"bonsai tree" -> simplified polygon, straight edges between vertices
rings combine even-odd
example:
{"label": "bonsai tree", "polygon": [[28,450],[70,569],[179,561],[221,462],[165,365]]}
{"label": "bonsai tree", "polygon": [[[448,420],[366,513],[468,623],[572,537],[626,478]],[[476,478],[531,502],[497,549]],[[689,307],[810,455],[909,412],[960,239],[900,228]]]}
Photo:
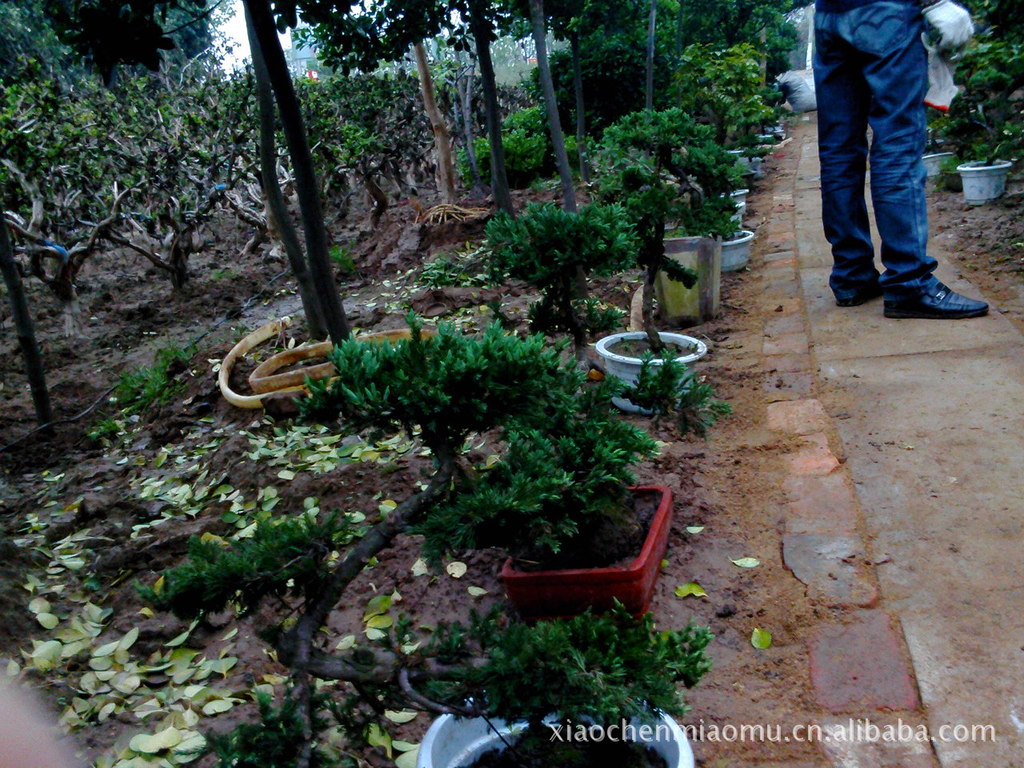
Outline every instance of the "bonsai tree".
{"label": "bonsai tree", "polygon": [[638,550],[646,531],[630,531],[635,522],[627,512],[627,487],[635,482],[631,468],[641,459],[656,454],[656,443],[645,433],[612,415],[609,404],[611,384],[603,384],[568,402],[566,407],[551,410],[542,426],[513,423],[505,430],[505,456],[495,467],[460,485],[446,502],[440,505],[419,530],[426,534],[426,552],[434,557],[444,552],[483,547],[502,547],[518,559],[563,568],[604,566],[622,557],[604,539],[635,541]]}
{"label": "bonsai tree", "polygon": [[601,158],[605,170],[598,181],[599,196],[604,200],[622,205],[636,229],[640,242],[637,260],[644,272],[643,315],[644,326],[651,349],[659,353],[664,347],[654,327],[654,283],[659,270],[691,287],[698,275],[665,258],[664,240],[668,226],[680,234],[699,236],[727,236],[736,229],[731,217],[736,207],[729,195],[738,177],[734,159],[714,141],[712,128],[698,124],[681,109],[634,112],[608,128],[604,134]]}
{"label": "bonsai tree", "polygon": [[[411,340],[377,346],[349,340],[336,347],[332,361],[345,375],[330,383],[310,382],[313,394],[303,410],[309,417],[341,417],[350,427],[415,431],[433,456],[434,472],[425,489],[404,500],[381,519],[363,527],[355,517],[337,512],[319,518],[309,512],[274,518],[257,525],[251,537],[228,541],[197,538],[190,543],[189,561],[168,573],[146,594],[158,605],[187,618],[233,606],[269,621],[264,637],[291,672],[291,688],[282,704],[260,700],[261,719],[211,743],[223,766],[308,766],[337,764],[317,742],[330,717],[342,727],[353,745],[384,743],[385,710],[408,708],[461,715],[525,719],[538,730],[549,713],[610,723],[635,715],[650,717],[652,707],[674,714],[684,710],[677,684],[693,685],[709,668],[704,653],[711,634],[691,626],[679,631],[655,631],[650,617],[636,620],[622,612],[526,626],[499,614],[474,618],[470,626],[442,626],[427,634],[405,618],[377,622],[376,639],[338,651],[325,628],[332,612],[359,598],[348,593],[355,576],[403,530],[441,530],[432,517],[439,510],[449,515],[473,494],[501,494],[500,482],[478,481],[459,452],[468,436],[499,428],[508,447],[497,471],[520,457],[510,446],[557,440],[541,427],[598,415],[596,398],[580,397],[581,374],[538,336],[522,339],[506,335],[494,324],[479,338],[466,337],[447,325],[428,340],[414,321]],[[390,598],[383,594],[372,599],[365,616],[379,617],[388,612]],[[622,478],[594,477],[589,486],[596,499]],[[631,426],[620,425],[620,432],[641,451],[648,443]],[[546,501],[543,490],[525,489],[524,498],[540,510]],[[321,680],[349,681],[351,688],[318,687]],[[274,613],[271,600],[285,605]]]}
{"label": "bonsai tree", "polygon": [[[487,224],[486,233],[492,256],[490,268],[492,279],[497,282],[509,277],[522,280],[539,289],[543,296],[531,309],[531,328],[548,333],[563,331],[571,335],[578,355],[582,354],[588,332],[608,327],[608,320],[582,295],[586,275],[606,276],[624,270],[634,262],[638,242],[622,206],[593,204],[584,207],[577,213],[564,211],[553,204],[528,204],[525,215],[515,218],[500,212]],[[617,321],[616,316],[611,322],[612,328]]]}

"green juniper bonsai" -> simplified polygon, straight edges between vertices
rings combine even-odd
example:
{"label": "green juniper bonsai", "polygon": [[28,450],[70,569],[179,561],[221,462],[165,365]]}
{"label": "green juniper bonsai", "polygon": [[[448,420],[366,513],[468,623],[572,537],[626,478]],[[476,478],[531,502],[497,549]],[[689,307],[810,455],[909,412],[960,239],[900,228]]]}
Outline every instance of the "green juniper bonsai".
{"label": "green juniper bonsai", "polygon": [[590,204],[577,213],[567,212],[552,204],[529,204],[524,215],[516,219],[501,212],[487,225],[486,232],[489,246],[492,252],[491,275],[495,282],[510,277],[524,281],[540,290],[543,296],[531,309],[531,328],[541,332],[569,332],[578,352],[585,346],[587,333],[608,327],[608,317],[594,306],[594,302],[581,294],[580,278],[590,275],[607,276],[626,269],[634,263],[638,243],[624,209],[617,205]]}
{"label": "green juniper bonsai", "polygon": [[640,239],[637,261],[644,271],[643,320],[651,348],[657,352],[664,348],[654,328],[654,283],[659,270],[690,287],[696,283],[697,274],[665,257],[664,240],[667,228],[693,236],[728,236],[735,228],[732,216],[736,207],[729,194],[736,187],[737,173],[734,158],[714,142],[712,128],[698,124],[681,108],[661,111],[640,111],[626,116],[606,130],[598,161],[603,170],[597,184],[601,200],[622,204]]}
{"label": "green juniper bonsai", "polygon": [[[499,613],[473,620],[471,626],[442,626],[429,634],[401,617],[369,640],[339,651],[325,630],[330,614],[358,599],[346,593],[356,576],[401,533],[420,528],[439,537],[445,533],[433,515],[448,515],[468,543],[472,525],[450,517],[457,510],[481,512],[480,521],[501,529],[508,523],[485,511],[487,494],[501,502],[500,514],[516,515],[535,533],[547,514],[553,516],[547,542],[555,550],[581,523],[553,515],[552,500],[575,481],[596,511],[628,481],[628,464],[651,449],[649,438],[628,425],[610,421],[603,393],[581,394],[582,374],[538,336],[523,339],[505,334],[496,323],[480,337],[464,336],[448,325],[429,338],[412,322],[412,339],[379,346],[348,340],[337,346],[331,358],[343,375],[331,382],[315,382],[304,411],[308,418],[340,419],[351,428],[414,432],[432,454],[434,470],[425,488],[376,520],[307,511],[259,522],[250,537],[226,541],[193,539],[187,560],[145,593],[154,604],[189,619],[233,605],[240,613],[260,613],[269,622],[262,635],[289,671],[291,687],[281,705],[260,701],[260,721],[210,741],[223,766],[302,767],[345,764],[343,756],[331,755],[320,734],[329,720],[343,727],[352,749],[379,742],[385,710],[412,708],[439,713],[523,718],[537,724],[548,714],[615,720],[659,708],[674,714],[684,710],[677,684],[693,685],[708,668],[704,650],[711,637],[706,630],[656,631],[649,617],[637,621],[623,612],[524,626]],[[468,437],[485,433],[497,434],[505,454],[490,474],[475,472],[461,452]],[[526,457],[558,459],[557,482],[528,486],[512,464]],[[347,688],[323,688],[318,681],[346,681]],[[524,488],[522,509],[516,503],[515,488]],[[595,470],[583,466],[590,451]]]}

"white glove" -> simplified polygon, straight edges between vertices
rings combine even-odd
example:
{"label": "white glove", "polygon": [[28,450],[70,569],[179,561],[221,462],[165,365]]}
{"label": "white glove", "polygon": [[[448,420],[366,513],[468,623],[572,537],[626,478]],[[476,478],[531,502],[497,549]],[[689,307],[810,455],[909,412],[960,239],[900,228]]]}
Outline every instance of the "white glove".
{"label": "white glove", "polygon": [[928,53],[928,73],[929,87],[923,103],[942,112],[947,112],[958,91],[953,79],[951,66],[949,62],[941,52],[925,43]]}
{"label": "white glove", "polygon": [[924,9],[923,13],[926,21],[938,35],[938,49],[945,51],[951,51],[963,48],[970,39],[974,32],[974,27],[970,14],[966,9],[950,0],[942,0]]}

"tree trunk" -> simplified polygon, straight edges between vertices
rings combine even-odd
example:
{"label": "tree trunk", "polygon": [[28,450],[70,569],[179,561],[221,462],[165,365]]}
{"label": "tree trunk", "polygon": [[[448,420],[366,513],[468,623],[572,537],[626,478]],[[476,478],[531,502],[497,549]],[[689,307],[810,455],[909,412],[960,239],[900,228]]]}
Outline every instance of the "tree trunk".
{"label": "tree trunk", "polygon": [[473,91],[475,76],[475,64],[470,53],[468,54],[469,66],[463,89],[456,89],[459,91],[461,116],[468,162],[473,180],[472,192],[475,196],[481,194],[483,187],[476,155],[474,122],[472,109]]}
{"label": "tree trunk", "polygon": [[415,43],[413,49],[425,111],[433,129],[437,173],[438,187],[443,203],[452,204],[456,198],[454,174],[449,133],[443,117],[436,103],[435,90],[428,63],[425,49],[422,43]]}
{"label": "tree trunk", "polygon": [[578,156],[581,180],[588,183],[590,179],[590,172],[587,154],[586,141],[586,120],[581,68],[579,32],[574,30],[570,37],[573,68],[573,74],[576,115],[576,133]]}
{"label": "tree trunk", "polygon": [[685,0],[679,0],[677,19],[677,24],[675,45],[676,51],[676,66],[678,66],[682,58],[684,50],[684,30],[684,22]]}
{"label": "tree trunk", "polygon": [[563,209],[570,212],[577,212],[575,192],[558,111],[553,82],[546,51],[546,28],[543,4],[543,0],[529,0],[531,26],[536,50],[540,79],[554,152],[555,160],[561,183]]}
{"label": "tree trunk", "polygon": [[317,339],[326,338],[327,332],[316,293],[295,227],[288,212],[277,174],[276,130],[273,95],[265,63],[251,21],[251,14],[246,6],[245,11],[247,31],[253,63],[259,115],[259,147],[262,188],[272,229],[277,232],[297,282],[298,290],[311,337]]}
{"label": "tree trunk", "polygon": [[0,265],[10,302],[16,332],[24,359],[38,425],[43,426],[51,423],[53,419],[50,400],[45,380],[45,374],[31,316],[29,312],[20,273],[14,257],[6,222],[0,213]]}
{"label": "tree trunk", "polygon": [[243,0],[249,10],[255,35],[265,63],[280,115],[293,167],[310,268],[323,318],[330,338],[337,343],[349,336],[350,330],[335,282],[328,255],[327,236],[313,162],[299,105],[270,9],[268,0]]}
{"label": "tree trunk", "polygon": [[647,47],[647,61],[645,95],[645,109],[649,110],[653,110],[654,72],[655,36],[656,22],[657,0],[650,0],[650,6],[648,22]]}
{"label": "tree trunk", "polygon": [[491,28],[486,19],[486,4],[481,2],[472,2],[470,6],[470,15],[469,22],[479,60],[491,157],[491,184],[495,203],[499,209],[514,216],[512,201],[505,168],[505,156],[501,133],[501,119],[497,96],[497,89],[490,49]]}

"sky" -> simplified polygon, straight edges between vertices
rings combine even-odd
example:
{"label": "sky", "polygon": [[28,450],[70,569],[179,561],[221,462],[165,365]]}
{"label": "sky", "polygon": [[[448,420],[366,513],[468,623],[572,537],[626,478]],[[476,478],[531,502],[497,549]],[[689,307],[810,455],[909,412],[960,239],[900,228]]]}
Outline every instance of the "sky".
{"label": "sky", "polygon": [[[234,50],[225,56],[223,63],[226,70],[230,71],[245,64],[249,59],[249,48],[246,34],[242,0],[231,0],[233,14],[229,20],[225,22],[221,29],[227,40],[232,45]],[[282,36],[282,44],[286,49],[291,47],[290,37],[287,33]]]}

